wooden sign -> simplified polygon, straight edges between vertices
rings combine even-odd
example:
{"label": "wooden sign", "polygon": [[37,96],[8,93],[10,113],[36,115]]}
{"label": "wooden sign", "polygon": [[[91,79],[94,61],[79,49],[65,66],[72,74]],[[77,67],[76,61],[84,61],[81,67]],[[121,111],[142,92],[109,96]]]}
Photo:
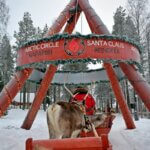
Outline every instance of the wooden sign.
{"label": "wooden sign", "polygon": [[17,66],[21,66],[26,64],[30,64],[39,62],[48,61],[69,60],[88,59],[86,58],[97,59],[103,59],[122,60],[127,61],[131,60],[137,62],[141,61],[140,60],[140,55],[138,50],[137,47],[127,42],[121,40],[111,39],[110,40],[106,39],[90,38],[91,39],[78,38],[74,38],[74,37],[70,39],[62,39],[54,41],[40,42],[37,45],[33,44],[29,46],[22,47],[18,52]]}

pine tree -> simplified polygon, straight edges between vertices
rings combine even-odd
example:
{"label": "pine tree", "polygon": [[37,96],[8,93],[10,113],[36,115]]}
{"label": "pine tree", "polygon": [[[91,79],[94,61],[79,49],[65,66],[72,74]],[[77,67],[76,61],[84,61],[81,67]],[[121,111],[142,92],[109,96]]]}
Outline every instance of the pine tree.
{"label": "pine tree", "polygon": [[49,28],[47,24],[44,26],[44,28],[42,33],[42,37],[44,37],[47,32],[48,32]]}
{"label": "pine tree", "polygon": [[47,24],[46,24],[43,29],[43,30],[39,27],[36,28],[35,39],[38,39],[43,38],[48,31],[48,27]]}
{"label": "pine tree", "polygon": [[[16,40],[15,44],[16,42],[16,45],[14,47],[15,52],[17,52],[18,48],[22,46],[25,43],[31,40],[36,39],[36,29],[33,24],[33,22],[31,18],[31,16],[29,12],[25,12],[23,17],[22,21],[21,21],[17,24],[19,24],[19,30],[17,33],[15,30],[14,35],[14,36]],[[27,87],[26,83],[23,88],[22,90],[23,92],[23,109],[25,109],[25,108],[27,97],[26,98]]]}
{"label": "pine tree", "polygon": [[142,32],[146,29],[144,29],[146,24],[145,24],[147,16],[146,13],[147,8],[148,4],[148,0],[128,0],[127,3],[127,8],[129,16],[131,17],[135,27],[138,35],[139,35],[140,38],[142,38],[142,34],[145,32]]}
{"label": "pine tree", "polygon": [[31,18],[31,16],[29,12],[25,12],[23,18],[23,20],[18,23],[19,25],[19,30],[18,34],[15,30],[14,35],[14,36],[16,40],[16,48],[18,48],[24,44],[25,43],[31,40],[35,39],[36,32],[36,28],[33,26],[33,22]]}
{"label": "pine tree", "polygon": [[35,36],[34,40],[35,39],[39,39],[43,37],[42,35],[42,31],[39,26],[38,28],[37,26]]}
{"label": "pine tree", "polygon": [[[2,39],[3,37],[6,33],[7,26],[9,17],[9,9],[7,5],[6,6],[6,1],[4,0],[0,0],[0,53],[1,53]],[[1,79],[2,81],[2,75],[0,70],[0,73]],[[0,68],[2,65],[4,64],[0,64]],[[3,83],[1,81],[0,82]]]}
{"label": "pine tree", "polygon": [[0,93],[2,90],[4,85],[3,80],[2,73],[0,71]]}
{"label": "pine tree", "polygon": [[136,42],[138,38],[139,38],[134,24],[131,17],[128,14],[127,16],[126,10],[122,7],[120,6],[116,11],[113,18],[114,18],[114,22],[112,34],[118,35],[122,37],[123,36],[125,36],[133,40],[136,40]]}
{"label": "pine tree", "polygon": [[5,33],[6,35],[6,31],[9,17],[9,9],[7,5],[6,6],[6,1],[4,0],[0,0],[0,41],[4,35]]}
{"label": "pine tree", "polygon": [[[6,1],[4,0],[0,0],[0,57],[3,55],[1,54],[3,46],[2,41],[2,40],[5,34],[6,34],[8,21],[9,17],[9,9],[7,5],[6,6]],[[7,81],[7,79],[5,79],[5,77],[3,73],[4,73],[3,67],[4,65],[2,62],[1,58],[0,59],[0,91],[2,90],[5,83],[4,84],[4,80]],[[7,111],[4,113],[7,114]],[[9,74],[8,72],[7,76]]]}
{"label": "pine tree", "polygon": [[146,30],[146,46],[145,46],[147,50],[147,67],[148,65],[147,70],[147,77],[149,84],[150,82],[150,21],[147,25]]}
{"label": "pine tree", "polygon": [[114,95],[113,95],[111,87],[109,83],[98,83],[96,86],[94,93],[94,94],[96,98],[97,103],[97,107],[102,111],[104,111],[106,107],[106,105],[108,105],[112,108],[114,106],[112,106],[114,102]]}
{"label": "pine tree", "polygon": [[138,40],[139,42],[139,37],[133,22],[131,17],[128,15],[125,19],[125,25],[124,29],[125,27],[124,32],[125,30],[124,35],[130,39],[131,39],[137,42]]}
{"label": "pine tree", "polygon": [[[137,40],[139,44],[143,47],[141,55],[141,63],[143,71],[143,75],[145,78],[147,74],[149,69],[148,68],[150,67],[148,67],[150,63],[149,62],[149,56],[148,58],[149,52],[149,42],[148,37],[149,39],[147,32],[148,34],[147,25],[149,24],[150,20],[150,15],[148,11],[148,7],[149,5],[148,0],[128,0],[127,7],[129,14],[133,22],[136,29],[136,32],[139,38]],[[136,104],[138,103],[139,106],[135,108],[140,108],[138,109],[142,110],[142,105],[140,101],[139,103],[139,98],[138,97],[136,98],[135,92],[134,94],[134,98],[136,103]],[[138,100],[138,102],[137,103],[136,101]]]}
{"label": "pine tree", "polygon": [[[132,20],[134,24],[136,31],[136,32],[138,36],[138,41],[137,41],[140,45],[144,47],[145,40],[144,42],[145,36],[146,24],[148,15],[147,12],[148,0],[128,0],[127,3],[127,7],[128,13]],[[143,75],[145,75],[146,68],[145,65],[146,54],[146,50],[144,49],[143,48],[141,55],[141,64],[143,68]]]}
{"label": "pine tree", "polygon": [[114,18],[113,32],[111,33],[113,34],[121,36],[123,36],[125,32],[125,19],[126,13],[124,8],[120,6],[119,9],[118,7],[115,13],[113,18]]}
{"label": "pine tree", "polygon": [[7,36],[8,35],[4,35],[2,39],[2,43],[3,43],[0,47],[1,47],[0,50],[0,57],[1,71],[3,75],[3,77],[2,75],[4,85],[9,81],[13,72],[13,68],[14,70],[13,65],[14,67],[13,55],[9,39]]}
{"label": "pine tree", "polygon": [[[128,14],[127,16],[126,10],[122,7],[118,7],[114,15],[114,19],[113,34],[115,34],[121,36],[126,36],[128,38],[133,40],[137,42],[139,41],[139,38],[136,28],[132,19]],[[122,88],[124,92],[124,94],[126,98],[128,106],[130,109],[130,104],[131,98],[128,85],[129,85],[127,81],[126,82],[122,82]]]}

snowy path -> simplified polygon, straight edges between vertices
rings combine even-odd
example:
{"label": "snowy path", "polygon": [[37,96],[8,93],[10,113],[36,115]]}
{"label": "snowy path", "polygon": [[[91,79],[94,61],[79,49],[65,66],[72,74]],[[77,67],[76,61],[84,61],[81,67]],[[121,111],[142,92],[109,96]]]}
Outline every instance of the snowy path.
{"label": "snowy path", "polygon": [[[114,121],[113,126],[110,133],[109,138],[113,146],[113,149],[116,150],[136,150],[131,144],[130,142],[122,132],[124,129],[125,131],[126,126],[125,128],[125,124],[122,118],[123,117],[117,117]],[[119,140],[119,145],[118,143]]]}
{"label": "snowy path", "polygon": [[125,123],[121,115],[118,115],[116,119],[114,121],[113,126],[109,135],[109,138],[113,146],[113,150],[150,150],[150,120],[146,119],[140,119],[140,121],[135,121],[136,129],[128,130],[126,128]]}
{"label": "snowy path", "polygon": [[[26,115],[27,111],[19,110],[9,110],[9,114],[8,115],[1,118],[0,119],[0,150],[24,150],[25,145],[24,145],[26,139],[31,137],[34,139],[47,139],[48,137],[48,131],[46,123],[46,116],[44,111],[39,111],[39,112],[33,125],[31,129],[32,130],[24,130],[20,128],[21,125]],[[140,121],[136,122],[135,121],[136,125],[137,128],[133,130],[126,130],[125,124],[123,119],[122,119],[121,115],[119,115],[115,118],[113,126],[109,135],[110,142],[111,142],[113,146],[113,150],[150,150],[150,120],[146,119],[141,119]]]}

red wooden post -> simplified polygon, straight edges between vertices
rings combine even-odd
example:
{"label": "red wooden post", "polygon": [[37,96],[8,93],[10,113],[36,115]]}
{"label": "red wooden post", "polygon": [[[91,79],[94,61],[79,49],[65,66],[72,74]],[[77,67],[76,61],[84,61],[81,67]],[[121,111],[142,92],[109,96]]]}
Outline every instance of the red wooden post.
{"label": "red wooden post", "polygon": [[38,111],[42,102],[43,102],[43,99],[47,92],[47,90],[53,78],[56,71],[57,71],[57,67],[53,65],[50,65],[46,72],[44,77],[42,81],[38,91],[35,97],[30,110],[29,111],[26,117],[22,126],[20,127],[26,129],[30,129],[32,125]]}
{"label": "red wooden post", "polygon": [[[33,144],[33,149],[37,149],[36,148],[40,150],[107,150],[103,148],[106,146],[102,145],[102,141],[100,137],[89,137],[87,138],[74,138],[58,139],[42,140],[33,140],[32,146]],[[105,141],[106,144],[106,139],[103,139],[103,143]]]}
{"label": "red wooden post", "polygon": [[[21,127],[25,129],[30,129],[32,125],[37,113],[40,106],[43,101],[44,97],[45,96],[49,86],[51,83],[53,77],[57,69],[57,67],[53,65],[51,65],[47,70],[46,74],[43,80],[35,97],[32,105],[31,108],[28,113]],[[54,34],[57,30],[57,32],[61,30],[62,24],[61,26],[61,20],[63,25],[64,24],[64,20],[63,22],[62,19],[63,18],[66,22],[67,20],[66,16],[64,19],[64,15],[60,15],[63,17],[61,19],[59,16],[56,22],[56,26],[53,25],[50,29],[49,34]],[[67,25],[65,29],[65,32],[72,33],[74,27],[77,20],[74,19],[72,23],[68,24]],[[71,8],[74,4],[75,6],[74,0],[71,1],[71,2],[62,13],[68,14],[69,10],[69,8]],[[78,19],[80,14],[79,12],[76,19]],[[59,20],[60,24],[57,25],[58,21]],[[46,85],[45,83],[46,81]],[[59,27],[56,27],[57,26]]]}
{"label": "red wooden post", "polygon": [[70,16],[70,12],[69,11],[70,9],[75,7],[76,3],[76,0],[71,0],[70,2],[66,7],[60,14],[60,15],[56,20],[49,30],[47,34],[45,36],[53,35],[54,34],[60,32],[60,31]]}
{"label": "red wooden post", "polygon": [[130,65],[123,63],[119,63],[119,65],[122,70],[127,77],[130,82],[139,96],[141,98],[145,105],[148,109],[150,112],[150,86],[144,79],[141,75],[134,67],[134,65]]}
{"label": "red wooden post", "polygon": [[108,135],[107,134],[103,134],[101,135],[102,143],[103,150],[107,150],[109,148],[109,144]]}
{"label": "red wooden post", "polygon": [[34,139],[30,138],[26,140],[26,146],[25,150],[33,150],[33,144],[32,146],[33,142],[33,140]]}
{"label": "red wooden post", "polygon": [[120,85],[115,72],[111,64],[109,63],[105,63],[104,66],[106,70],[108,76],[111,83],[111,85],[112,87],[117,100],[120,108],[123,115],[123,117],[125,121],[126,125],[128,129],[134,129],[135,127],[132,117],[125,101],[125,98],[120,86]]}
{"label": "red wooden post", "polygon": [[75,14],[72,16],[73,18],[72,22],[68,23],[67,24],[64,30],[64,34],[65,33],[71,34],[72,33],[77,22],[81,13],[82,12],[77,12],[77,14]]}
{"label": "red wooden post", "polygon": [[[104,63],[105,68],[109,77],[114,92],[117,100],[118,100],[120,106],[121,112],[122,110],[123,116],[124,118],[128,129],[132,129],[136,127],[135,126],[132,118],[126,103],[125,104],[125,99],[122,91],[118,81],[115,73],[110,63]],[[99,17],[95,12],[91,6],[89,4],[88,0],[80,0],[79,3],[80,6],[83,11],[84,12],[90,27],[92,31],[93,32],[99,34],[110,34],[108,30]],[[117,87],[118,90],[114,89]],[[114,82],[113,80],[114,78]]]}
{"label": "red wooden post", "polygon": [[89,0],[79,0],[79,4],[86,17],[87,20],[92,32],[94,33],[101,34],[110,34],[108,30],[104,24],[103,23],[99,16],[98,16],[94,10],[90,5],[88,1]]}
{"label": "red wooden post", "polygon": [[1,117],[11,103],[18,92],[22,87],[23,86],[25,82],[28,78],[32,71],[32,69],[25,69],[20,71],[19,71],[15,73],[13,77],[7,84],[8,85],[5,85],[1,93],[0,94],[0,117]]}

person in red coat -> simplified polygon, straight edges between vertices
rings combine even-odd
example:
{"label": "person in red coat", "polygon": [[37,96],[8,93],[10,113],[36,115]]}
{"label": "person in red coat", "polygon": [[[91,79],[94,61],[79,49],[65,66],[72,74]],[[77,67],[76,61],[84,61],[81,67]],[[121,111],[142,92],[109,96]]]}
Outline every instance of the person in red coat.
{"label": "person in red coat", "polygon": [[94,114],[96,109],[95,108],[95,104],[96,104],[94,99],[91,94],[89,94],[87,89],[80,87],[79,87],[74,91],[73,95],[74,93],[74,96],[71,101],[74,101],[81,102],[85,105],[86,115],[93,115]]}

